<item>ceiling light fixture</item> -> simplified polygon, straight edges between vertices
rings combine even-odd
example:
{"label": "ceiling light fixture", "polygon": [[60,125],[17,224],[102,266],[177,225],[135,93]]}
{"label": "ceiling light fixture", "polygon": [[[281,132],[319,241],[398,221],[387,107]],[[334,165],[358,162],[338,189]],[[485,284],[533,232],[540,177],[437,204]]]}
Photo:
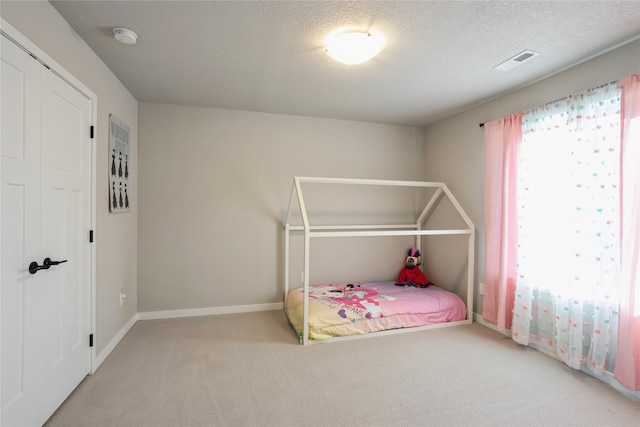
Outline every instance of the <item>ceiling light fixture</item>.
{"label": "ceiling light fixture", "polygon": [[113,31],[115,39],[120,42],[124,44],[131,45],[135,44],[137,40],[137,34],[131,30],[124,28],[114,28]]}
{"label": "ceiling light fixture", "polygon": [[370,32],[347,30],[349,31],[336,33],[336,32],[331,33],[325,40],[326,51],[330,57],[342,63],[350,65],[359,64],[368,61],[379,53],[385,44],[385,37],[380,33],[369,31]]}

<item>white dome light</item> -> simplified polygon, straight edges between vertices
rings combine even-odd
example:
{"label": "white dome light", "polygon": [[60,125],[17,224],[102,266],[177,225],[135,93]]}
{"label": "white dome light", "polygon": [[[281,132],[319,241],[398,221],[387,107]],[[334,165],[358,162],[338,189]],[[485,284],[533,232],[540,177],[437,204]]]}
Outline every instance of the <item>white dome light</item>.
{"label": "white dome light", "polygon": [[349,31],[333,35],[329,35],[325,41],[326,46],[326,50],[329,56],[338,61],[350,65],[359,64],[369,60],[378,54],[385,44],[385,38],[380,33],[356,31]]}
{"label": "white dome light", "polygon": [[124,44],[131,45],[135,44],[137,40],[137,34],[131,30],[124,28],[114,28],[113,31],[115,39],[120,42]]}

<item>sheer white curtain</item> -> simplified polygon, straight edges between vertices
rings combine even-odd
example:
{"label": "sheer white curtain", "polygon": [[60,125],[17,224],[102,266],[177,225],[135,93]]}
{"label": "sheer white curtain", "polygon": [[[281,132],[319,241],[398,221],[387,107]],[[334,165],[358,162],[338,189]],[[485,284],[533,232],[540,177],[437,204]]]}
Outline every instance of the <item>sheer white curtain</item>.
{"label": "sheer white curtain", "polygon": [[597,375],[605,369],[612,337],[617,333],[613,316],[618,307],[618,289],[620,266],[620,91],[616,84],[610,84],[525,112],[523,116],[523,139],[518,152],[517,203],[518,246],[516,287],[512,326],[513,340],[525,345],[532,345],[555,354],[568,365],[577,369],[584,367]]}

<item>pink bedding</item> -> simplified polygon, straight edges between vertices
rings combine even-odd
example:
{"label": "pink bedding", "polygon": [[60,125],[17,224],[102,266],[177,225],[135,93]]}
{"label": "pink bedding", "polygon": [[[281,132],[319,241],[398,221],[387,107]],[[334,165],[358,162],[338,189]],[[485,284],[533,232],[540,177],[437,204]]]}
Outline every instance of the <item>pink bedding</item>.
{"label": "pink bedding", "polygon": [[[423,288],[404,286],[397,286],[392,282],[355,282],[351,284],[329,284],[310,287],[309,308],[309,339],[320,340],[336,336],[347,336],[383,330],[429,325],[466,319],[466,305],[457,295],[434,286]],[[288,293],[285,303],[285,310],[290,321],[301,338],[303,329],[303,288],[296,288]]]}

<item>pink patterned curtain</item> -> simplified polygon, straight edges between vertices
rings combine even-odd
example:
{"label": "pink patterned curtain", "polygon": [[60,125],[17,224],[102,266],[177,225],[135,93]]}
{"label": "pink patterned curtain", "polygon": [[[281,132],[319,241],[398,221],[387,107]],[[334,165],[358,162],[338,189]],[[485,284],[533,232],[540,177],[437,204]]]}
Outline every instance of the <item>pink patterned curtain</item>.
{"label": "pink patterned curtain", "polygon": [[517,278],[512,330],[513,340],[524,345],[530,345],[555,355],[569,366],[601,375],[610,364],[610,349],[617,330],[615,322],[619,299],[620,266],[620,89],[615,83],[575,94],[567,98],[529,110],[523,116],[523,138],[519,151],[518,176],[518,235]]}
{"label": "pink patterned curtain", "polygon": [[622,238],[621,281],[620,285],[621,299],[619,313],[618,344],[614,376],[623,385],[634,390],[640,390],[640,214],[640,73],[619,81],[622,92],[621,102],[622,106],[622,222],[621,230]]}
{"label": "pink patterned curtain", "polygon": [[485,156],[485,205],[485,248],[483,318],[497,325],[498,330],[503,331],[511,328],[513,302],[516,278],[516,237],[517,233],[516,216],[516,167],[518,146],[522,140],[522,113],[516,114],[484,124]]}

